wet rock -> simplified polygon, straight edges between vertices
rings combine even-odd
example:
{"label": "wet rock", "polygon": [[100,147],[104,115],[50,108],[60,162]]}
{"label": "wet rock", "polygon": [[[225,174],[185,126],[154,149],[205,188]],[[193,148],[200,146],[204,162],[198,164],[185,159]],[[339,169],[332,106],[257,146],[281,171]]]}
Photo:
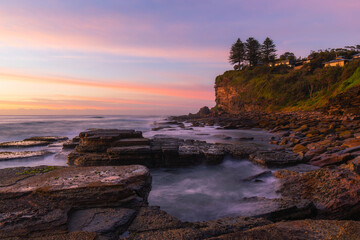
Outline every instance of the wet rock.
{"label": "wet rock", "polygon": [[252,240],[263,239],[270,240],[274,239],[279,240],[291,240],[330,239],[343,239],[352,240],[359,239],[360,231],[360,223],[356,221],[346,221],[324,220],[298,220],[296,221],[280,222],[263,226],[256,227],[249,230],[215,237],[209,239],[216,240],[228,239],[241,240]]}
{"label": "wet rock", "polygon": [[254,197],[256,198],[251,198],[245,199],[254,205],[256,203],[258,207],[255,213],[252,213],[251,217],[259,217],[267,219],[271,221],[296,220],[299,219],[304,219],[314,217],[316,214],[316,209],[313,203],[309,200],[302,200],[296,201],[288,199],[270,199],[262,198]]}
{"label": "wet rock", "polygon": [[63,141],[68,140],[68,137],[54,136],[37,136],[29,138],[22,140],[25,141],[37,141],[52,142]]}
{"label": "wet rock", "polygon": [[225,151],[232,155],[232,156],[240,158],[246,158],[250,155],[258,151],[259,150],[256,146],[250,145],[246,145],[237,144],[233,145],[224,145],[224,147]]}
{"label": "wet rock", "polygon": [[[149,171],[143,166],[134,166],[104,167],[50,167],[20,168],[0,169],[0,238],[25,237],[42,237],[60,234],[67,234],[69,216],[78,210],[115,207],[113,208],[130,208],[135,210],[147,204],[147,199],[151,186],[151,177]],[[91,225],[97,218],[92,220],[90,219],[86,222]],[[100,217],[104,210],[99,210]],[[88,216],[92,215],[88,212]]]}
{"label": "wet rock", "polygon": [[238,138],[237,140],[242,141],[251,141],[255,139],[252,137],[240,137],[242,138]]}
{"label": "wet rock", "polygon": [[123,165],[140,164],[149,167],[168,167],[185,166],[204,163],[213,164],[222,162],[225,154],[222,146],[215,145],[200,141],[176,139],[161,135],[157,135],[151,140],[141,137],[143,133],[132,130],[95,130],[88,132],[80,133],[80,144],[75,150],[68,155],[68,165],[88,166]]}
{"label": "wet rock", "polygon": [[258,218],[254,218],[234,217],[232,218],[223,218],[213,221],[202,222],[188,223],[183,227],[174,229],[154,230],[137,233],[130,234],[130,236],[119,239],[133,240],[131,239],[142,240],[175,239],[207,239],[214,236],[218,236],[223,234],[236,232],[245,230],[250,229],[257,226],[261,226],[273,223],[272,222],[264,219]]}
{"label": "wet rock", "polygon": [[249,157],[250,160],[256,163],[266,166],[270,167],[273,166],[279,166],[294,165],[302,162],[302,158],[301,160],[298,155],[281,151],[259,151],[254,154],[251,154]]}
{"label": "wet rock", "polygon": [[348,153],[337,153],[329,154],[325,153],[313,158],[309,162],[309,164],[316,166],[322,167],[332,165],[338,165],[346,162],[354,157],[352,154]]}
{"label": "wet rock", "polygon": [[300,164],[293,166],[285,168],[288,169],[286,170],[298,172],[302,173],[303,172],[307,172],[319,169],[319,167],[317,166],[312,165],[308,164]]}
{"label": "wet rock", "polygon": [[249,177],[242,180],[243,181],[253,181],[258,179],[261,178],[267,177],[272,175],[272,172],[270,171],[264,171],[260,173]]}
{"label": "wet rock", "polygon": [[80,139],[79,137],[75,137],[71,140],[68,140],[63,143],[63,149],[74,149],[79,145]]}
{"label": "wet rock", "polygon": [[29,147],[46,146],[53,142],[47,141],[36,140],[32,141],[28,140],[29,141],[18,141],[6,142],[0,143],[0,148],[20,148]]}
{"label": "wet rock", "polygon": [[21,159],[37,157],[48,155],[53,153],[52,152],[43,150],[41,151],[33,151],[15,152],[0,152],[0,161],[10,160],[17,159]]}
{"label": "wet rock", "polygon": [[108,157],[110,160],[110,164],[113,165],[124,165],[139,164],[149,166],[154,166],[155,164],[153,161],[152,152],[150,146],[143,146],[138,146],[116,147],[107,148],[107,153]]}
{"label": "wet rock", "polygon": [[211,113],[210,109],[206,106],[205,106],[201,108],[200,109],[197,114],[197,115],[202,116],[206,116],[211,114]]}
{"label": "wet rock", "polygon": [[176,218],[170,215],[165,212],[160,210],[160,207],[154,206],[149,207],[142,207],[134,220],[128,229],[129,233],[137,233],[156,230],[160,230],[177,229],[185,227],[187,225],[182,222]]}
{"label": "wet rock", "polygon": [[132,209],[122,208],[93,208],[89,209],[77,210],[69,214],[68,227],[68,232],[93,232],[100,236],[104,239],[114,239],[122,233],[125,232],[129,224],[135,217],[136,211]]}
{"label": "wet rock", "polygon": [[55,142],[67,140],[68,139],[67,137],[49,136],[40,136],[38,137],[33,137],[25,139],[21,141],[17,141],[7,142],[0,143],[0,148],[20,148],[29,147],[46,146],[50,144]]}

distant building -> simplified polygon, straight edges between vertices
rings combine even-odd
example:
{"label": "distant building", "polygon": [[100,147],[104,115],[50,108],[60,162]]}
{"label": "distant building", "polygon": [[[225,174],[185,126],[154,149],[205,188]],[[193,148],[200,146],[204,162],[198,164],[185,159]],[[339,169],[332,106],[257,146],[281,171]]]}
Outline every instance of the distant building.
{"label": "distant building", "polygon": [[354,59],[360,59],[360,53],[357,54],[352,57]]}
{"label": "distant building", "polygon": [[270,63],[269,66],[271,67],[275,66],[286,65],[290,67],[294,67],[295,63],[293,60],[279,60],[274,63]]}
{"label": "distant building", "polygon": [[314,57],[307,57],[306,60],[303,61],[303,64],[309,64],[313,58]]}
{"label": "distant building", "polygon": [[344,57],[340,56],[338,57],[335,58],[337,59],[327,62],[325,62],[324,65],[326,67],[334,67],[338,66],[342,67],[346,65],[345,64],[349,62],[349,59],[345,59]]}

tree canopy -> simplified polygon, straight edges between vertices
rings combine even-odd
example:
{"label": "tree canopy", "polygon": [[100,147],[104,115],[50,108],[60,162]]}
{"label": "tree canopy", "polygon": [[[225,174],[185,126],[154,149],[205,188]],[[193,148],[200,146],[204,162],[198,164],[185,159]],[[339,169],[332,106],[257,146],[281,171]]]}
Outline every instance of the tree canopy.
{"label": "tree canopy", "polygon": [[239,37],[237,40],[232,46],[230,51],[229,62],[234,65],[237,64],[237,68],[240,70],[241,69],[241,65],[244,60],[245,56],[245,46],[243,42],[242,42]]}
{"label": "tree canopy", "polygon": [[264,41],[261,47],[261,51],[262,59],[263,63],[267,63],[275,61],[276,55],[276,46],[273,41],[273,40],[268,37],[264,40]]}
{"label": "tree canopy", "polygon": [[249,37],[246,41],[245,45],[246,53],[246,60],[249,62],[250,66],[256,66],[259,62],[261,54],[260,48],[261,48],[259,41],[252,37]]}
{"label": "tree canopy", "polygon": [[280,55],[280,60],[286,60],[295,61],[296,59],[295,54],[291,52],[285,52],[284,54]]}

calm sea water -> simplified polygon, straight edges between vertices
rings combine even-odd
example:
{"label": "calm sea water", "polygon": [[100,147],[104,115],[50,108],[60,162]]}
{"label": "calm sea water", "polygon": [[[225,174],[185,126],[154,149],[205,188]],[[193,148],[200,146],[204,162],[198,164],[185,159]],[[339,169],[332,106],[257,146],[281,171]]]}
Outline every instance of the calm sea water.
{"label": "calm sea water", "polygon": [[[276,197],[276,179],[270,175],[257,182],[245,182],[241,180],[267,170],[244,159],[235,159],[228,156],[223,164],[215,166],[196,166],[184,168],[170,169],[152,169],[153,182],[149,200],[150,205],[158,205],[164,210],[185,221],[191,221],[215,219],[223,216],[244,215],[250,215],[259,207],[256,202],[242,201],[250,197],[264,197],[271,198]],[[134,129],[142,131],[144,136],[150,138],[158,134],[171,136],[186,139],[193,139],[206,141],[212,143],[220,142],[225,143],[239,142],[239,138],[254,138],[240,143],[252,145],[262,149],[270,149],[271,147],[268,143],[271,135],[264,131],[256,129],[248,130],[225,130],[214,127],[196,127],[184,129],[176,125],[166,124],[165,116],[0,116],[0,142],[14,141],[36,136],[65,136],[71,138],[75,137],[82,131],[93,128],[101,128]],[[62,144],[55,144],[45,147],[0,149],[0,151],[30,151],[47,150],[54,153],[44,157],[40,157],[18,160],[0,161],[0,168],[27,166],[52,165],[66,165],[66,159],[69,152],[62,150]],[[157,127],[167,125],[169,127],[156,131],[152,131],[152,127]]]}

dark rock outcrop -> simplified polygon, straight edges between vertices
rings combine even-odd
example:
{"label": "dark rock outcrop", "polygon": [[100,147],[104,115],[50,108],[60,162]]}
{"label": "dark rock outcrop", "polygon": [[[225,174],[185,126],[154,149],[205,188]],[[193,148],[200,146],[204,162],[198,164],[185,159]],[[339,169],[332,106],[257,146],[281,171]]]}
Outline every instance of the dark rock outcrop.
{"label": "dark rock outcrop", "polygon": [[96,130],[80,133],[80,142],[73,152],[68,155],[68,164],[72,165],[83,166],[125,165],[140,164],[149,167],[168,167],[185,166],[204,163],[210,164],[214,164],[222,162],[225,154],[222,146],[215,145],[200,141],[188,140],[183,140],[159,135],[150,140],[142,137],[142,133],[132,130],[120,130],[111,129],[107,130]]}

